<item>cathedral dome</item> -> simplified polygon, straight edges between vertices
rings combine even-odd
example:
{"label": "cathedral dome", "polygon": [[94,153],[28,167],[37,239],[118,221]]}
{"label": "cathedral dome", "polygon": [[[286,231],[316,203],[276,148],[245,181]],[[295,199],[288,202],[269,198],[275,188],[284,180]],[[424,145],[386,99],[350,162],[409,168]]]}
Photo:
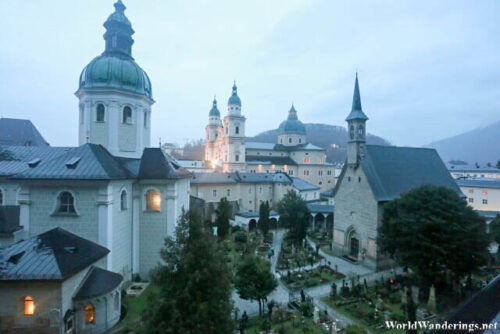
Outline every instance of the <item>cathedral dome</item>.
{"label": "cathedral dome", "polygon": [[132,46],[134,42],[132,38],[134,31],[130,22],[124,13],[126,8],[121,0],[116,0],[118,1],[114,4],[115,10],[108,18],[104,24],[106,31],[104,35],[105,43],[105,51],[99,56],[93,59],[83,70],[80,76],[79,83],[79,89],[94,88],[109,88],[123,90],[139,94],[145,95],[152,99],[152,89],[150,80],[146,73],[134,60],[132,56]]}
{"label": "cathedral dome", "polygon": [[80,76],[79,83],[79,88],[112,88],[126,90],[134,93],[146,95],[152,99],[152,91],[150,79],[144,70],[131,58],[120,57],[104,54],[93,59],[83,70]]}
{"label": "cathedral dome", "polygon": [[278,133],[281,134],[287,133],[302,134],[306,135],[306,130],[304,125],[299,119],[298,121],[297,112],[292,104],[287,120],[283,121],[280,125],[278,129]]}

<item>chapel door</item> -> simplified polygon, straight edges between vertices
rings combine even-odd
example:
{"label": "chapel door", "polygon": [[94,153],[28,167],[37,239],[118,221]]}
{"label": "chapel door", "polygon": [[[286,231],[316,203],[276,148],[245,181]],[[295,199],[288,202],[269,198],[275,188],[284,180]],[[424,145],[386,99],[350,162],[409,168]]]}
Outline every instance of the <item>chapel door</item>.
{"label": "chapel door", "polygon": [[358,256],[359,248],[359,240],[355,238],[351,238],[350,246],[351,244],[350,251],[350,256],[351,256],[355,258],[359,257]]}

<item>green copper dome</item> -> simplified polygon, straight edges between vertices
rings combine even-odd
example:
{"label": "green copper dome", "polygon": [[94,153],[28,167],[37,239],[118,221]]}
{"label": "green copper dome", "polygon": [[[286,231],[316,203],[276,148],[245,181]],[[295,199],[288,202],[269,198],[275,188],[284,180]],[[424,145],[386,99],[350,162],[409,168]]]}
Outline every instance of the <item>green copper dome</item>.
{"label": "green copper dome", "polygon": [[124,13],[126,8],[120,0],[114,4],[115,12],[110,15],[104,24],[106,31],[104,35],[105,43],[105,50],[102,55],[95,58],[85,67],[81,73],[79,81],[79,89],[96,88],[107,88],[123,90],[139,94],[145,95],[152,99],[152,89],[150,79],[146,73],[134,60],[131,49],[134,42],[131,35],[135,34],[130,22]]}
{"label": "green copper dome", "polygon": [[306,130],[304,124],[299,120],[298,119],[297,112],[292,104],[287,120],[283,121],[280,125],[278,129],[278,133],[281,134],[291,133],[298,134],[306,134]]}
{"label": "green copper dome", "polygon": [[146,95],[152,99],[152,90],[150,80],[145,71],[140,68],[133,59],[126,59],[114,56],[109,56],[104,54],[93,59],[83,70],[80,76],[79,84],[79,88],[112,88],[125,90],[134,93]]}
{"label": "green copper dome", "polygon": [[234,82],[232,89],[232,94],[228,101],[228,105],[236,105],[241,107],[241,101],[238,95],[237,94],[237,87],[235,83]]}
{"label": "green copper dome", "polygon": [[213,106],[209,113],[209,116],[215,116],[220,117],[220,113],[217,107],[217,102],[214,96],[213,105]]}

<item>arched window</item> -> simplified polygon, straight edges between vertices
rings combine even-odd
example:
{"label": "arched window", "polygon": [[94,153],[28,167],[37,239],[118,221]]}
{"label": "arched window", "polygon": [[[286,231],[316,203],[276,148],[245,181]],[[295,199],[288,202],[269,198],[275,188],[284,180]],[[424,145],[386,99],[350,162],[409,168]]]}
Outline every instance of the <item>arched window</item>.
{"label": "arched window", "polygon": [[130,107],[128,106],[126,106],[123,108],[122,123],[129,124],[133,123],[132,122],[132,111]]}
{"label": "arched window", "polygon": [[64,191],[66,192],[61,192],[58,197],[58,207],[57,212],[62,213],[76,213],[74,202],[74,198],[72,194],[70,192]]}
{"label": "arched window", "polygon": [[95,320],[95,308],[94,306],[89,304],[85,308],[85,322],[88,323],[93,323]]}
{"label": "arched window", "polygon": [[364,132],[364,130],[363,125],[359,125],[358,128],[358,134],[359,136],[363,136]]}
{"label": "arched window", "polygon": [[157,190],[151,189],[146,192],[145,196],[146,204],[146,211],[160,211],[161,207],[161,199],[160,195]]}
{"label": "arched window", "polygon": [[144,128],[147,128],[148,120],[148,113],[146,110],[144,113]]}
{"label": "arched window", "polygon": [[354,127],[352,124],[350,127],[350,138],[353,139],[354,139]]}
{"label": "arched window", "polygon": [[0,206],[3,205],[3,193],[1,189],[0,190]]}
{"label": "arched window", "polygon": [[126,190],[122,190],[120,197],[120,207],[122,211],[123,211],[128,209],[127,194]]}
{"label": "arched window", "polygon": [[24,315],[33,315],[35,311],[35,306],[33,298],[29,296],[26,296],[24,299]]}
{"label": "arched window", "polygon": [[114,299],[114,308],[117,313],[120,310],[119,295],[120,294],[116,293]]}
{"label": "arched window", "polygon": [[105,120],[105,108],[103,104],[98,104],[96,110],[96,122],[104,122]]}
{"label": "arched window", "polygon": [[293,138],[289,137],[289,143],[292,143],[292,139]]}
{"label": "arched window", "polygon": [[236,126],[235,129],[235,134],[239,134],[239,126]]}
{"label": "arched window", "polygon": [[301,143],[301,138],[299,138],[299,143]]}

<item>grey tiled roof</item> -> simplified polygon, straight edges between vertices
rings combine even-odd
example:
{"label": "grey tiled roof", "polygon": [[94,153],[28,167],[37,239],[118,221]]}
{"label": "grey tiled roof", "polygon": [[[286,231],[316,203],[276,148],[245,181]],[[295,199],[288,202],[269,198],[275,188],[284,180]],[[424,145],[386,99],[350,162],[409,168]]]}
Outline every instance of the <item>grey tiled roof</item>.
{"label": "grey tiled roof", "polygon": [[49,146],[49,145],[42,136],[30,120],[15,119],[9,118],[0,118],[0,145],[27,146]]}
{"label": "grey tiled roof", "polygon": [[[247,212],[241,212],[236,214],[236,216],[240,216],[246,218],[259,218],[260,216],[259,212],[255,211],[251,211]],[[279,215],[279,213],[278,212],[274,210],[270,210],[269,215],[270,217]]]}
{"label": "grey tiled roof", "polygon": [[249,173],[245,172],[223,173],[194,173],[194,177],[191,181],[192,184],[220,184],[243,183],[292,183],[291,178],[285,173]]}
{"label": "grey tiled roof", "polygon": [[237,183],[236,178],[234,173],[218,173],[220,172],[212,173],[206,173],[202,172],[200,173],[194,173],[193,179],[191,180],[191,184],[220,184]]}
{"label": "grey tiled roof", "polygon": [[145,148],[141,160],[138,176],[139,179],[172,179],[186,177],[191,177],[191,174],[187,170],[183,168],[174,160],[160,148]]}
{"label": "grey tiled roof", "polygon": [[291,151],[308,150],[319,150],[324,151],[326,150],[310,143],[306,143],[292,146],[287,146],[280,144],[267,143],[257,142],[246,142],[245,145],[246,149],[263,150],[270,150],[287,152]]}
{"label": "grey tiled roof", "polygon": [[271,143],[255,142],[248,142],[248,140],[245,144],[245,148],[248,149],[270,150],[274,150],[274,148],[275,144]]}
{"label": "grey tiled roof", "polygon": [[470,187],[487,188],[500,189],[500,179],[490,179],[483,178],[479,179],[460,179],[456,180],[456,182],[459,186]]}
{"label": "grey tiled roof", "polygon": [[320,187],[313,185],[306,181],[296,177],[294,177],[292,178],[293,182],[293,185],[297,190],[302,191],[318,190],[321,188]]}
{"label": "grey tiled roof", "polygon": [[35,167],[26,169],[12,177],[15,179],[70,179],[74,180],[89,179],[99,180],[120,179],[132,178],[134,176],[121,164],[120,160],[111,155],[103,146],[94,144],[86,144],[79,147],[74,147],[69,149],[63,154],[51,160],[47,160],[42,157],[40,163]]}
{"label": "grey tiled roof", "polygon": [[328,205],[313,203],[307,203],[307,206],[310,212],[313,213],[329,213],[333,214],[334,210],[334,206],[332,205]]}
{"label": "grey tiled roof", "polygon": [[330,198],[334,196],[334,188],[330,189],[320,194],[323,197],[330,197]]}
{"label": "grey tiled roof", "polygon": [[118,287],[123,280],[123,278],[121,275],[98,267],[92,266],[83,281],[83,282],[74,297],[75,300],[80,300],[95,297],[101,296],[112,291]]}
{"label": "grey tiled roof", "polygon": [[109,250],[95,243],[80,237],[60,228],[56,228],[49,231],[14,244],[0,250],[0,281],[4,280],[63,280],[86,268],[107,255]]}
{"label": "grey tiled roof", "polygon": [[[371,188],[377,201],[388,201],[397,198],[402,194],[424,185],[444,186],[456,191],[461,197],[463,195],[460,189],[448,171],[435,149],[371,145],[366,145],[366,155],[361,158],[360,164],[367,178]],[[337,184],[335,192],[344,180],[345,170],[350,167],[345,164],[341,173],[340,180]]]}
{"label": "grey tiled roof", "polygon": [[256,165],[260,164],[265,165],[297,165],[297,164],[294,160],[289,157],[269,156],[263,156],[257,155],[259,156],[247,156],[245,157],[248,164]]}
{"label": "grey tiled roof", "polygon": [[67,147],[32,146],[31,147],[19,146],[0,146],[0,176],[10,176],[21,172],[24,170],[29,168],[28,163],[29,162],[39,158],[48,161],[66,153],[67,151],[73,148]]}

